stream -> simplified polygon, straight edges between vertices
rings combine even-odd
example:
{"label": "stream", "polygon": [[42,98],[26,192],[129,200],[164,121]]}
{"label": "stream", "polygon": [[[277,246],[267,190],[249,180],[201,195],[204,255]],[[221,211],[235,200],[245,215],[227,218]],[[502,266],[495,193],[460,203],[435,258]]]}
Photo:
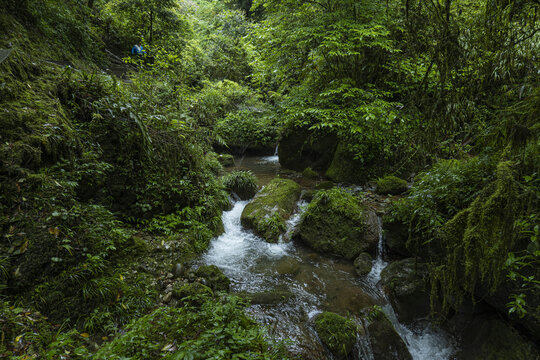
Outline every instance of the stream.
{"label": "stream", "polygon": [[[380,306],[392,322],[415,360],[432,359],[450,359],[455,350],[452,339],[441,330],[434,327],[427,321],[419,321],[407,326],[399,324],[392,308],[378,284],[382,270],[387,264],[384,259],[384,240],[380,231],[377,257],[369,274],[363,278],[356,275],[352,262],[320,255],[298,243],[282,241],[274,245],[266,242],[241,226],[239,217],[249,201],[237,201],[231,210],[223,213],[224,233],[212,241],[208,250],[200,260],[200,264],[217,265],[231,280],[231,291],[246,295],[252,299],[252,304],[247,310],[255,320],[266,326],[274,337],[288,341],[288,348],[308,359],[318,360],[334,358],[319,341],[314,329],[314,316],[324,311],[330,311],[355,318],[359,315],[359,309],[374,305]],[[248,167],[266,184],[280,169],[276,157],[243,159],[243,168]],[[364,337],[359,337],[354,354],[355,359],[374,359],[369,343]],[[307,203],[299,201],[295,212],[288,221],[286,239],[298,223]]]}

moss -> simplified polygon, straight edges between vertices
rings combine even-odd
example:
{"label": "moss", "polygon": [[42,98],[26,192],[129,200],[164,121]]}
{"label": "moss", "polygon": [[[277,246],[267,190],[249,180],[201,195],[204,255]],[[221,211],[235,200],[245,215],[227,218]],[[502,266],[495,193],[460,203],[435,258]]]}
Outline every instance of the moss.
{"label": "moss", "polygon": [[458,305],[464,295],[464,291],[474,294],[478,281],[482,281],[483,285],[494,292],[503,279],[501,270],[504,266],[508,254],[512,248],[514,239],[513,226],[518,205],[517,189],[512,169],[512,162],[501,162],[497,168],[497,178],[495,182],[484,188],[482,192],[472,203],[469,208],[462,211],[444,225],[440,233],[440,239],[446,255],[446,261],[433,274],[438,283],[441,287],[446,298],[455,298]]}
{"label": "moss", "polygon": [[292,180],[276,178],[266,185],[257,195],[245,208],[241,216],[241,221],[242,225],[253,230],[258,235],[262,237],[269,242],[277,242],[280,236],[286,230],[285,220],[288,219],[293,212],[301,190],[299,185]]}
{"label": "moss", "polygon": [[362,252],[375,250],[376,244],[365,241],[366,220],[367,214],[359,197],[352,195],[341,189],[337,188],[318,192],[303,215],[295,237],[305,243],[318,252],[336,255],[352,260]]}
{"label": "moss", "polygon": [[231,173],[224,176],[222,181],[226,189],[235,193],[242,200],[247,200],[253,197],[257,192],[258,188],[257,184],[257,180],[254,174],[250,171],[235,171]]}
{"label": "moss", "polygon": [[315,188],[317,190],[328,190],[336,186],[335,185],[332,181],[322,181],[322,182],[316,185]]}
{"label": "moss", "polygon": [[336,356],[341,359],[345,358],[353,351],[357,336],[357,325],[351,320],[331,312],[324,312],[316,317],[315,322],[315,329],[319,337],[325,346]]}
{"label": "moss", "polygon": [[317,179],[319,178],[319,174],[312,169],[311,167],[308,167],[304,169],[302,173],[303,177],[307,178],[308,179]]}
{"label": "moss", "polygon": [[395,195],[400,194],[408,190],[408,186],[406,181],[395,176],[387,176],[378,179],[376,183],[376,187],[375,191],[379,194],[384,194],[382,195],[388,194]]}
{"label": "moss", "polygon": [[326,171],[325,175],[332,180],[336,182],[358,183],[366,179],[367,176],[363,173],[362,164],[355,160],[353,155],[348,151],[347,144],[343,142],[340,142],[336,149],[331,163]]}
{"label": "moss", "polygon": [[207,281],[207,285],[214,291],[225,291],[229,290],[230,281],[218,267],[214,265],[205,265],[200,267],[195,271],[195,275],[199,277],[203,278]]}

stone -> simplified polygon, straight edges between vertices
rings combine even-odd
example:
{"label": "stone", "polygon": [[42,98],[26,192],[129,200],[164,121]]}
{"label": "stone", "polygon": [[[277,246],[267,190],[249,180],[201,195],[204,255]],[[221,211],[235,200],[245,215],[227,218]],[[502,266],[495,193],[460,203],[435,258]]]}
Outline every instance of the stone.
{"label": "stone", "polygon": [[254,233],[271,243],[277,243],[280,237],[286,230],[286,226],[285,221],[290,217],[294,210],[301,191],[300,187],[296,182],[286,179],[275,178],[266,185],[244,209],[241,215],[241,224],[245,227],[253,230]]}
{"label": "stone", "polygon": [[355,271],[358,276],[364,276],[370,273],[370,272],[372,268],[372,257],[367,253],[362,253],[355,259],[354,263]]}
{"label": "stone", "polygon": [[396,220],[390,219],[387,221],[383,218],[383,227],[385,242],[385,244],[390,254],[395,256],[402,257],[410,257],[412,254],[407,248],[406,244],[408,240],[408,229],[406,225]]}
{"label": "stone", "polygon": [[428,317],[430,313],[430,293],[427,287],[426,280],[428,277],[428,270],[426,265],[422,263],[417,263],[414,258],[410,258],[391,263],[381,272],[381,284],[391,304],[395,311],[397,317],[400,322],[407,323],[420,318]]}
{"label": "stone", "polygon": [[185,267],[183,264],[177,263],[173,265],[172,271],[172,275],[173,273],[174,277],[180,277],[184,275],[185,271]]}
{"label": "stone", "polygon": [[325,171],[332,160],[333,153],[337,143],[337,136],[326,131],[320,134],[305,128],[287,128],[279,143],[278,151],[279,161],[284,168],[292,169],[298,171],[302,171],[309,166],[316,171]]}
{"label": "stone", "polygon": [[382,311],[377,311],[376,315],[371,318],[367,327],[374,360],[413,360],[403,339],[401,338],[388,318]]}
{"label": "stone", "polygon": [[357,334],[357,327],[353,320],[341,316],[335,313],[329,312],[325,312],[316,316],[315,321],[315,329],[321,341],[330,351],[335,356],[339,359],[346,359],[353,349],[356,342]]}
{"label": "stone", "polygon": [[199,277],[206,280],[206,285],[215,291],[229,291],[230,281],[218,267],[214,265],[205,265],[200,267],[194,272],[195,276]]}
{"label": "stone", "polygon": [[262,292],[245,294],[244,293],[243,297],[250,300],[251,304],[258,305],[275,305],[280,303],[286,301],[293,296],[292,292],[287,289],[278,289],[276,290],[271,290]]}
{"label": "stone", "polygon": [[339,188],[334,189],[318,192],[305,211],[294,235],[293,239],[303,242],[317,252],[341,257],[351,260],[355,259],[360,253],[365,252],[375,254],[379,237],[373,235],[374,230],[367,227],[368,220],[374,216],[366,210],[359,197],[350,194]]}
{"label": "stone", "polygon": [[300,267],[301,263],[297,260],[291,257],[284,257],[279,260],[279,261],[276,267],[276,271],[281,275],[288,275],[293,276],[297,275],[300,271]]}
{"label": "stone", "polygon": [[311,167],[308,167],[304,169],[302,173],[303,177],[309,179],[317,179],[319,178],[319,174],[312,169]]}
{"label": "stone", "polygon": [[336,182],[356,183],[360,183],[366,180],[366,175],[363,171],[363,164],[358,160],[354,160],[354,155],[348,149],[348,144],[345,142],[340,142],[337,146],[333,156],[333,158],[325,174],[328,178]]}
{"label": "stone", "polygon": [[456,358],[462,360],[502,360],[513,359],[518,360],[539,359],[540,354],[534,344],[519,335],[517,331],[494,315],[477,316],[463,331],[461,335],[462,340],[461,347],[461,351]]}
{"label": "stone", "polygon": [[387,176],[377,179],[375,192],[382,195],[388,195],[386,194],[394,195],[398,195],[408,190],[408,186],[407,181],[399,178],[395,176]]}
{"label": "stone", "polygon": [[170,292],[168,293],[163,296],[162,302],[166,304],[168,304],[171,300],[173,295],[172,292]]}

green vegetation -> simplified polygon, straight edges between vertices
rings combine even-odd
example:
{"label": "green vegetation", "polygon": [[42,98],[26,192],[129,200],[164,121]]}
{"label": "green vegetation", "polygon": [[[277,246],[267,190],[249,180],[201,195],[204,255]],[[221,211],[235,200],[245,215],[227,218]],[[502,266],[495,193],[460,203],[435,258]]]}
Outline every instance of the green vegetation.
{"label": "green vegetation", "polygon": [[253,197],[258,191],[257,180],[253,173],[250,171],[234,171],[224,176],[222,180],[224,187],[230,191],[235,193],[239,198],[243,200],[247,200]]}
{"label": "green vegetation", "polygon": [[[187,264],[206,250],[212,237],[223,231],[221,212],[229,206],[228,190],[247,200],[257,193],[256,179],[249,171],[221,175],[228,159],[215,153],[273,153],[277,143],[281,165],[311,178],[360,185],[378,177],[377,193],[393,194],[408,190],[405,181],[385,174],[414,178],[408,192],[392,205],[387,219],[394,229],[407,229],[388,242],[397,253],[412,256],[429,267],[432,307],[442,316],[457,313],[464,299],[482,300],[537,340],[540,333],[540,137],[539,2],[535,0],[505,1],[478,0],[299,1],[285,0],[5,0],[0,3],[0,196],[0,357],[26,358],[287,358],[244,313],[242,301],[224,294],[229,285],[214,268],[196,275],[210,286],[169,275],[173,264]],[[353,259],[363,252],[375,253],[374,213],[366,209],[361,198],[324,181],[302,218],[297,237],[319,252]],[[277,242],[301,192],[294,181],[278,179],[270,182],[245,210],[241,222],[269,241]],[[381,336],[396,334],[385,324],[379,326]],[[143,44],[143,54],[129,54],[135,43]],[[164,298],[163,288],[174,289],[174,300]]]}
{"label": "green vegetation", "polygon": [[332,353],[340,358],[347,358],[348,355],[352,350],[356,341],[357,333],[357,327],[353,320],[345,318],[337,314],[329,312],[324,312],[316,317],[315,322],[315,328],[319,337]]}

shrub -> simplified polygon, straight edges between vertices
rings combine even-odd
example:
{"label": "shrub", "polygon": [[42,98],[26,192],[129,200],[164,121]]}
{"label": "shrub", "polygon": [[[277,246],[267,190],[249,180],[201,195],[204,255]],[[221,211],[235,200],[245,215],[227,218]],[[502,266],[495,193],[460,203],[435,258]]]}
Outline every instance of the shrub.
{"label": "shrub", "polygon": [[245,305],[239,298],[230,296],[217,300],[203,294],[199,296],[203,304],[199,307],[185,306],[178,308],[160,308],[148,315],[136,320],[129,325],[126,332],[101,348],[94,358],[98,359],[117,360],[126,358],[143,359],[227,359],[231,358],[260,359],[287,359],[284,351],[278,347],[272,347],[267,340],[263,332],[254,321],[248,318],[244,312]]}
{"label": "shrub", "polygon": [[235,171],[223,177],[223,184],[226,189],[235,193],[239,198],[243,200],[247,200],[254,196],[258,189],[257,180],[254,174],[250,171]]}

